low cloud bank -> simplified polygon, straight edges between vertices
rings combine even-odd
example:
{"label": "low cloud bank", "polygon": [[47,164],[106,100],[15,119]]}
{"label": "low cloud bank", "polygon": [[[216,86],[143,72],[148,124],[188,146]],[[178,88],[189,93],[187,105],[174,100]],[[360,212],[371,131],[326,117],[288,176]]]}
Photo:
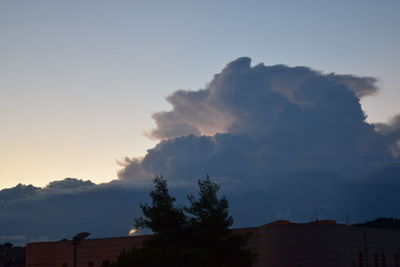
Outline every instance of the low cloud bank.
{"label": "low cloud bank", "polygon": [[111,236],[125,236],[133,223],[133,219],[139,211],[138,203],[147,201],[149,188],[145,191],[142,187],[134,188],[125,184],[112,182],[107,184],[95,185],[89,181],[67,178],[67,179],[50,183],[47,187],[41,188],[32,186],[18,185],[15,188],[0,190],[0,226],[2,239],[9,237],[7,241],[19,243],[43,240],[60,240],[64,238],[70,239],[79,232],[88,231],[92,233],[92,237]]}
{"label": "low cloud bank", "polygon": [[70,179],[53,182],[44,188],[19,185],[13,188],[0,191],[0,226],[4,236],[24,235],[29,240],[46,238],[54,240],[69,237],[80,231],[90,231],[96,236],[126,235],[135,217],[140,215],[139,204],[149,200],[148,194],[151,189],[151,178],[160,174],[165,175],[181,203],[185,202],[185,194],[195,191],[195,181],[209,173],[213,179],[222,185],[223,193],[228,195],[237,227],[258,225],[277,219],[288,219],[298,221],[308,221],[317,213],[319,218],[329,218],[344,222],[347,212],[352,223],[381,216],[400,216],[400,204],[396,198],[400,189],[400,114],[387,123],[372,124],[368,122],[360,104],[360,98],[373,95],[378,91],[375,78],[351,75],[325,74],[306,67],[268,66],[261,64],[251,66],[250,58],[239,58],[229,64],[202,89],[195,91],[178,90],[166,99],[172,106],[172,110],[156,113],[153,117],[157,126],[149,135],[161,141],[141,159],[126,158],[120,163],[119,180],[97,186],[89,181]]}

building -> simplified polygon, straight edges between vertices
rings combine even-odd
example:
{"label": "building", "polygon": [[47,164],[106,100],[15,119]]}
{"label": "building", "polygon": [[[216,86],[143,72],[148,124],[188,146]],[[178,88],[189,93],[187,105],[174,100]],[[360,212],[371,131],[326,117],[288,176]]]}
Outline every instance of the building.
{"label": "building", "polygon": [[[377,267],[400,267],[400,231],[370,228],[354,227],[341,224],[337,224],[333,221],[317,221],[309,223],[291,223],[287,221],[278,221],[273,223],[251,228],[240,229],[236,231],[252,233],[249,243],[249,248],[259,256],[253,267]],[[134,236],[128,237],[93,239],[84,240],[78,248],[77,267],[98,267],[104,260],[114,260],[122,250],[129,250],[134,247],[141,247],[147,236]],[[61,241],[59,242],[47,242],[31,243],[27,245],[27,255],[26,267],[73,267],[73,247],[70,241]]]}

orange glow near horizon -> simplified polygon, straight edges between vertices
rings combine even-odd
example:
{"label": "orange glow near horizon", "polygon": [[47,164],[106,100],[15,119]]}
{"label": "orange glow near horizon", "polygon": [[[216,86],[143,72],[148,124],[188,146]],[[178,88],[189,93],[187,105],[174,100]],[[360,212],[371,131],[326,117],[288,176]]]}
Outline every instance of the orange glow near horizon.
{"label": "orange glow near horizon", "polygon": [[132,236],[133,235],[134,235],[138,233],[138,229],[134,228],[133,228],[129,230],[128,235]]}

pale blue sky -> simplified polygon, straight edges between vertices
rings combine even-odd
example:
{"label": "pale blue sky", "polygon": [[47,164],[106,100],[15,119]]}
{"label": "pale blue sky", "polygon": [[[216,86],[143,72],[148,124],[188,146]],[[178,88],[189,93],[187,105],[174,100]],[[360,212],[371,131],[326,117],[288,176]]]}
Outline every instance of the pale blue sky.
{"label": "pale blue sky", "polygon": [[198,89],[206,83],[230,61],[241,56],[250,56],[254,63],[304,65],[326,72],[348,73],[378,77],[381,90],[378,95],[363,100],[363,107],[372,122],[384,121],[399,112],[400,56],[400,1],[182,1],[13,1],[0,1],[0,188],[12,186],[19,182],[43,185],[52,180],[74,177],[100,182],[115,179],[118,168],[116,161],[126,156],[141,156],[156,143],[142,134],[155,127],[150,114],[170,108],[163,98],[177,89]]}

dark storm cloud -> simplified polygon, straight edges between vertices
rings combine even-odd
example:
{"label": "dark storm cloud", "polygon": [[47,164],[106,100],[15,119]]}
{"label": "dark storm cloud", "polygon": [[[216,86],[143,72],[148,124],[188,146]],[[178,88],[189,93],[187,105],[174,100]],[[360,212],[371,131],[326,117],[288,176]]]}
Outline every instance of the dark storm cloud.
{"label": "dark storm cloud", "polygon": [[[142,160],[126,165],[130,172],[121,169],[120,177],[126,181],[136,178],[128,174],[137,171],[153,174],[164,174],[174,183],[182,181],[193,181],[208,173],[216,180],[224,184],[239,222],[245,225],[263,223],[268,220],[281,218],[308,219],[317,211],[323,217],[337,219],[344,218],[347,210],[355,220],[379,215],[398,216],[399,207],[392,194],[386,194],[385,190],[377,191],[378,186],[390,180],[392,185],[382,187],[391,191],[400,189],[397,169],[390,164],[397,164],[398,118],[387,124],[368,124],[359,99],[377,92],[376,79],[371,77],[360,77],[353,75],[324,74],[307,67],[289,67],[284,65],[268,66],[260,64],[251,67],[249,58],[239,58],[226,66],[220,73],[215,75],[205,88],[197,91],[177,91],[167,98],[173,110],[153,115],[157,125],[152,137],[162,139],[154,148],[150,149]],[[368,210],[363,205],[367,203],[377,206],[385,204],[385,209]],[[253,214],[266,214],[263,218]]]}
{"label": "dark storm cloud", "polygon": [[375,126],[365,122],[366,117],[360,105],[360,97],[376,93],[376,79],[369,77],[359,77],[352,75],[324,74],[306,67],[289,67],[284,65],[268,66],[261,64],[251,67],[249,58],[240,58],[228,64],[205,88],[198,91],[177,91],[166,99],[173,107],[171,111],[154,114],[157,127],[152,133],[153,137],[164,139],[154,148],[149,150],[141,162],[137,161],[126,166],[120,173],[120,177],[126,179],[135,177],[129,169],[144,171],[151,174],[164,174],[175,179],[192,179],[200,174],[211,173],[221,178],[226,177],[242,180],[250,180],[272,171],[295,171],[310,170],[333,171],[343,174],[354,175],[367,168],[377,166],[392,159],[391,151],[394,142],[382,133],[375,131]]}
{"label": "dark storm cloud", "polygon": [[185,204],[185,194],[194,192],[196,180],[210,174],[213,180],[221,184],[223,192],[230,201],[236,227],[256,226],[278,219],[287,219],[297,221],[309,221],[317,213],[319,218],[343,221],[347,212],[352,223],[381,216],[391,217],[400,215],[400,203],[397,198],[400,187],[400,163],[397,158],[400,154],[400,116],[396,117],[387,124],[369,124],[360,104],[360,97],[374,94],[377,90],[375,78],[350,75],[325,74],[306,67],[250,65],[250,58],[239,58],[229,64],[209,82],[206,88],[196,91],[178,90],[166,99],[173,106],[171,111],[157,113],[153,116],[157,126],[150,134],[154,138],[162,140],[141,159],[126,158],[119,163],[122,167],[118,174],[119,180],[99,185],[86,181],[68,178],[62,181],[56,181],[43,188],[21,185],[0,191],[0,236],[30,240],[69,238],[78,232],[87,231],[96,236],[110,236],[125,235],[136,217],[140,215],[139,204],[148,201],[151,188],[151,177],[162,174],[167,177],[172,191],[181,204]]}
{"label": "dark storm cloud", "polygon": [[[249,58],[239,58],[226,66],[221,73],[216,75],[206,88],[198,91],[177,91],[166,99],[173,107],[172,111],[156,113],[153,117],[158,127],[152,133],[153,137],[163,139],[191,134],[198,135],[212,135],[219,132],[252,132],[257,131],[261,128],[268,131],[270,127],[278,127],[282,115],[295,116],[297,112],[312,100],[302,97],[304,86],[317,79],[323,80],[326,84],[335,82],[336,87],[344,86],[356,103],[355,108],[361,110],[358,106],[358,96],[373,94],[377,89],[374,78],[332,74],[325,75],[306,67],[288,67],[283,65],[267,66],[261,64],[251,67]],[[288,119],[294,120],[299,117],[286,118],[282,123],[288,123]],[[324,91],[320,95],[329,90],[322,85],[320,90]],[[314,90],[308,94],[319,93]],[[338,105],[337,99],[331,101]],[[362,112],[359,120],[363,120]],[[248,124],[254,120],[254,124]]]}

